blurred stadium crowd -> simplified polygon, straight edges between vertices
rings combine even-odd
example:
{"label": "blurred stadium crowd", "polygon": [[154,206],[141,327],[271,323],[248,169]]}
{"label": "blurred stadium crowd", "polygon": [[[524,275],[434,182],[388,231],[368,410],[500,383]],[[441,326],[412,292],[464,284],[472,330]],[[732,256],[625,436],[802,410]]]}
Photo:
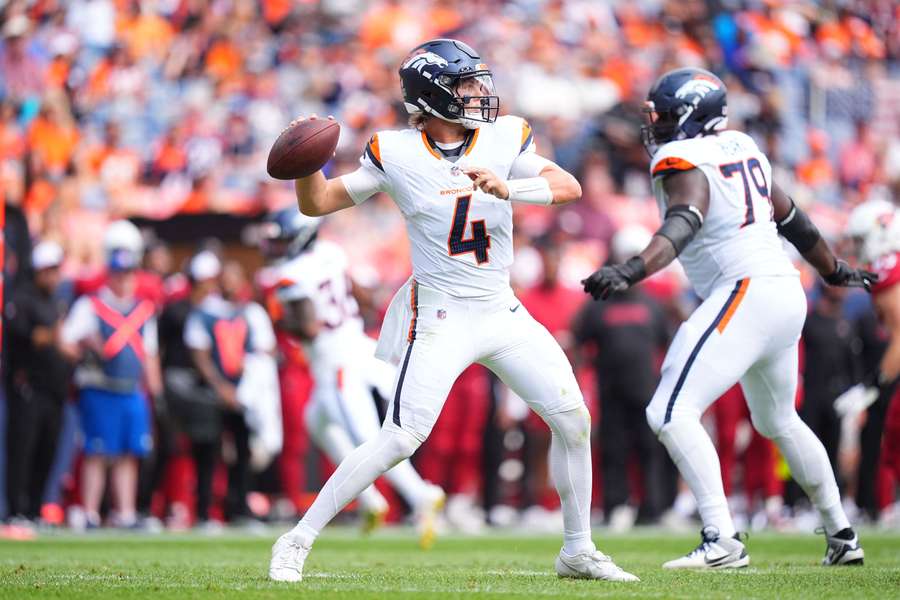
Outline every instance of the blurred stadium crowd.
{"label": "blurred stadium crowd", "polygon": [[[900,198],[900,5],[889,0],[798,1],[382,0],[0,0],[0,192],[6,205],[4,275],[4,387],[7,407],[6,476],[18,497],[0,505],[13,524],[48,522],[94,525],[93,517],[80,512],[84,475],[68,363],[45,372],[62,391],[45,411],[24,407],[21,374],[10,368],[17,293],[38,281],[62,306],[40,334],[43,347],[58,342],[61,320],[77,297],[97,290],[107,278],[110,254],[102,242],[111,222],[127,218],[139,223],[144,235],[143,268],[137,274],[137,295],[154,303],[164,371],[182,330],[166,330],[166,310],[189,311],[192,300],[189,258],[201,250],[197,238],[216,232],[217,216],[230,215],[228,231],[202,243],[225,263],[221,284],[237,302],[264,301],[265,276],[252,245],[261,215],[294,202],[292,186],[267,178],[264,165],[268,147],[296,114],[333,114],[343,127],[337,155],[327,168],[331,175],[351,170],[371,132],[405,123],[396,69],[408,50],[429,37],[460,37],[480,50],[494,73],[502,110],[529,118],[541,153],[577,175],[585,191],[582,201],[558,210],[517,206],[513,282],[527,308],[555,334],[576,363],[597,428],[596,505],[613,528],[626,528],[636,522],[684,525],[694,509],[642,417],[668,337],[695,301],[677,268],[660,274],[602,316],[577,288],[577,282],[610,254],[628,252],[657,222],[639,130],[643,95],[660,72],[679,66],[703,66],[720,74],[728,86],[730,126],[753,134],[772,161],[776,178],[837,245],[849,208],[869,198]],[[154,416],[153,451],[142,452],[140,477],[114,476],[110,524],[136,525],[134,510],[178,528],[197,522],[197,497],[207,495],[204,524],[293,516],[302,511],[330,466],[312,449],[302,429],[302,406],[311,382],[296,348],[279,338],[283,443],[257,445],[248,465],[246,431],[222,424],[197,454],[196,436],[163,392],[147,395]],[[546,472],[547,431],[485,371],[473,367],[460,378],[431,439],[415,459],[422,475],[449,490],[448,521],[464,530],[519,522],[556,531],[561,520]],[[803,415],[827,444],[847,498],[860,506],[859,517],[900,528],[891,470],[877,462],[881,425],[875,417],[839,418],[831,402],[878,362],[878,329],[865,295],[824,292],[807,271],[813,345],[806,348]],[[811,514],[770,442],[752,434],[739,390],[734,390],[711,411],[729,494],[749,526],[809,527]],[[340,242],[351,258],[353,276],[370,294],[362,304],[368,326],[376,334],[386,302],[410,271],[403,221],[386,197],[328,218],[321,235]],[[121,486],[140,488],[133,506],[123,505]],[[60,282],[47,283],[46,270],[59,270]],[[17,343],[37,343],[31,331]],[[404,513],[395,501],[393,519]]]}

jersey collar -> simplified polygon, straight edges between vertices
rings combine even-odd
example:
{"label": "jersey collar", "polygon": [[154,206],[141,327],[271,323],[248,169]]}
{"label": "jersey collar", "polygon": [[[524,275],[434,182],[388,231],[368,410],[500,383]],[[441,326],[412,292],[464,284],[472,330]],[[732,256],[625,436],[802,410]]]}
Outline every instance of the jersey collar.
{"label": "jersey collar", "polygon": [[[421,135],[422,142],[429,153],[438,160],[446,160],[435,143],[423,129]],[[469,130],[463,143],[463,150],[459,158],[470,154],[475,145],[479,135],[480,129]]]}

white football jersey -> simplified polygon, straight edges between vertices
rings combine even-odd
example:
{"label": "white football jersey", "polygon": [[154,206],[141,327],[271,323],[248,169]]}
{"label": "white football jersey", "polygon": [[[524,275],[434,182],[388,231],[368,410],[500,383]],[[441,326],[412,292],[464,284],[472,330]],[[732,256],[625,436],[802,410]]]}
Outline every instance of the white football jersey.
{"label": "white football jersey", "polygon": [[314,373],[339,368],[354,354],[350,351],[358,345],[360,336],[365,336],[363,322],[359,314],[358,305],[352,293],[352,287],[348,272],[348,259],[343,249],[335,243],[325,240],[317,240],[311,249],[277,266],[279,285],[277,296],[282,302],[308,298],[312,301],[316,316],[323,326],[318,336],[310,343],[303,344]]}
{"label": "white football jersey", "polygon": [[[391,196],[405,217],[410,244],[414,278],[423,285],[460,298],[486,298],[509,290],[509,268],[513,260],[512,209],[510,203],[473,188],[472,181],[460,170],[468,165],[490,169],[502,180],[510,179],[514,161],[522,155],[535,151],[531,127],[521,117],[501,116],[494,122],[471,131],[463,153],[454,163],[446,159],[422,130],[380,131],[371,138],[360,161],[364,171],[378,179],[378,190]],[[344,183],[354,202],[360,203],[372,195],[373,189],[356,189],[351,176],[344,176]]]}
{"label": "white football jersey", "polygon": [[708,179],[710,191],[709,209],[701,229],[680,254],[679,259],[697,294],[705,299],[718,285],[731,283],[742,278],[757,276],[799,276],[784,249],[772,216],[773,210],[770,199],[772,176],[770,163],[750,136],[737,131],[728,130],[714,135],[670,142],[660,147],[654,156],[650,167],[654,193],[662,216],[667,210],[665,193],[662,183],[665,175],[694,168],[700,169]]}

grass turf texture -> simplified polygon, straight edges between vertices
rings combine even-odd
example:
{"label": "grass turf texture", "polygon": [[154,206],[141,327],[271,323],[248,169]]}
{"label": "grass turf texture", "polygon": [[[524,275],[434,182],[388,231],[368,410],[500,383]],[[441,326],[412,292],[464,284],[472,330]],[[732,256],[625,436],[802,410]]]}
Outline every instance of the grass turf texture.
{"label": "grass turf texture", "polygon": [[751,567],[742,570],[707,572],[667,572],[660,568],[661,563],[691,549],[699,538],[644,530],[628,536],[594,535],[604,551],[612,555],[618,564],[642,578],[641,584],[621,584],[557,579],[552,566],[561,541],[556,537],[528,537],[500,534],[481,537],[445,537],[430,552],[419,551],[409,533],[387,531],[363,540],[352,530],[330,529],[319,539],[306,565],[301,584],[277,584],[265,578],[272,537],[201,537],[193,535],[138,536],[102,534],[78,537],[66,534],[48,535],[31,542],[0,542],[0,599],[55,598],[103,600],[109,598],[226,598],[233,599],[318,598],[363,600],[369,598],[586,598],[610,597],[685,598],[879,598],[900,597],[900,535],[862,532],[867,561],[864,567],[824,568],[817,565],[824,552],[823,536],[756,534],[750,538]]}

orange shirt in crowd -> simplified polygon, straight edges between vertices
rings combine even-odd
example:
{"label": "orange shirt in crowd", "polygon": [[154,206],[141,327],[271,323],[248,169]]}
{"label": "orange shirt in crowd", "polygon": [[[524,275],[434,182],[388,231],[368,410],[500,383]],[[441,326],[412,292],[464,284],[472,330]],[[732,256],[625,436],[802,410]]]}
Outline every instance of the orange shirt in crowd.
{"label": "orange shirt in crowd", "polygon": [[78,133],[76,129],[59,125],[43,117],[38,117],[33,122],[28,137],[28,141],[35,153],[39,155],[48,169],[52,171],[63,171],[70,161],[78,140]]}
{"label": "orange shirt in crowd", "polygon": [[164,56],[168,49],[174,34],[173,28],[166,19],[156,14],[146,13],[130,19],[121,18],[117,26],[118,38],[126,43],[137,61],[148,55]]}
{"label": "orange shirt in crowd", "polygon": [[813,157],[802,163],[797,168],[797,173],[798,179],[807,185],[813,187],[824,185],[834,182],[835,178],[835,174],[830,162],[826,157],[822,156]]}
{"label": "orange shirt in crowd", "polygon": [[262,16],[269,25],[276,25],[282,22],[291,12],[293,4],[292,0],[262,0]]}
{"label": "orange shirt in crowd", "polygon": [[24,209],[27,215],[36,215],[43,214],[56,198],[56,187],[46,179],[40,178],[31,185],[24,199]]}
{"label": "orange shirt in crowd", "polygon": [[56,57],[50,64],[46,76],[46,81],[49,87],[53,89],[59,89],[63,88],[69,76],[70,66],[67,60],[62,57]]}
{"label": "orange shirt in crowd", "polygon": [[206,72],[214,78],[223,79],[227,78],[237,73],[242,67],[242,57],[236,46],[227,39],[223,39],[214,43],[207,54],[206,61]]}
{"label": "orange shirt in crowd", "polygon": [[379,48],[385,46],[403,48],[411,48],[420,41],[431,38],[434,30],[431,23],[417,17],[408,9],[399,4],[394,6],[383,6],[369,12],[365,17],[359,32],[359,38],[363,45],[371,49]]}
{"label": "orange shirt in crowd", "polygon": [[185,152],[180,146],[173,144],[168,140],[165,140],[158,150],[154,159],[153,165],[154,171],[161,173],[166,173],[178,171],[184,169],[187,163],[187,157]]}

